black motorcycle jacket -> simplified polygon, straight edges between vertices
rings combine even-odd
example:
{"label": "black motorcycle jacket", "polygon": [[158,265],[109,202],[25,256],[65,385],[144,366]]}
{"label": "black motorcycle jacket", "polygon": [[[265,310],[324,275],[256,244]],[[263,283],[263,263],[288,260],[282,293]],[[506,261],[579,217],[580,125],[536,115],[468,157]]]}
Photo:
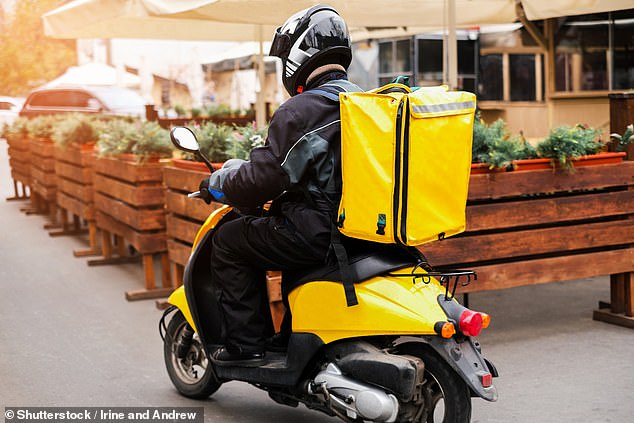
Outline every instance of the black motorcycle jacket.
{"label": "black motorcycle jacket", "polygon": [[321,246],[330,244],[331,226],[336,214],[341,195],[341,167],[340,144],[341,140],[339,103],[310,90],[330,81],[347,79],[346,72],[334,71],[318,77],[309,84],[304,92],[289,99],[280,106],[271,119],[267,140],[264,146],[252,150],[249,161],[227,176],[223,184],[223,191],[229,203],[237,207],[251,208],[260,206],[270,200],[275,200],[271,209],[283,216],[307,241]]}

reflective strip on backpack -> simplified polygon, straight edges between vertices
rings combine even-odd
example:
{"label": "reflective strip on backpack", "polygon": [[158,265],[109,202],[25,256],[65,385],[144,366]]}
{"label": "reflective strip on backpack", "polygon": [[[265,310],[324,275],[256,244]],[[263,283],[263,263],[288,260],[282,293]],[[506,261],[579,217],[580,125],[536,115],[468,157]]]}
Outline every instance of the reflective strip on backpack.
{"label": "reflective strip on backpack", "polygon": [[441,104],[423,105],[412,105],[412,110],[417,113],[432,113],[449,111],[469,109],[475,108],[475,102],[471,101],[466,102],[450,103]]}

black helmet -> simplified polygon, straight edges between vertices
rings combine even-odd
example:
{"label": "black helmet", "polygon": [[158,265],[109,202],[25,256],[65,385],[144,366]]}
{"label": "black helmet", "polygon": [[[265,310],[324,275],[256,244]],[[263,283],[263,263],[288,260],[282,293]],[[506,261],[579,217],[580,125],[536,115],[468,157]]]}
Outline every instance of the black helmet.
{"label": "black helmet", "polygon": [[352,58],[351,43],[347,27],[344,21],[333,8],[323,5],[317,5],[299,12],[292,16],[277,30],[272,43],[269,55],[281,58],[283,65],[283,83],[289,94],[293,96],[302,91],[308,77],[318,67],[328,64],[340,64],[347,70]]}

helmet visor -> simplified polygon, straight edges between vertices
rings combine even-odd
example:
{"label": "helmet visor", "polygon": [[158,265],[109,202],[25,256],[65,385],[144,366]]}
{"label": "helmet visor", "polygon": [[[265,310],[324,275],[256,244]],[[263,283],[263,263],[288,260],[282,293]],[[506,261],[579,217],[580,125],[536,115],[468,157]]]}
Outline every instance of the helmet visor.
{"label": "helmet visor", "polygon": [[289,35],[280,33],[281,27],[277,29],[272,42],[269,54],[269,56],[273,56],[278,57],[285,59],[290,51],[291,47],[291,40]]}

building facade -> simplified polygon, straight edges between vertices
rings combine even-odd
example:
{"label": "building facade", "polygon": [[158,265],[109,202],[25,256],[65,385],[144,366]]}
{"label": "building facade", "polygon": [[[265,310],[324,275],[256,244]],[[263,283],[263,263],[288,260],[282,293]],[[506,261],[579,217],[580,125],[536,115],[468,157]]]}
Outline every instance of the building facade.
{"label": "building facade", "polygon": [[[529,23],[530,28],[517,24],[502,31],[488,31],[483,28],[458,32],[458,89],[476,92],[482,117],[488,122],[503,118],[511,131],[524,134],[527,139],[545,137],[551,127],[581,123],[602,129],[606,135],[609,122],[609,93],[634,90],[634,9],[621,11],[559,18]],[[446,79],[444,73],[443,35],[419,35],[414,37],[381,40],[373,42],[376,56],[376,77],[365,84],[375,86],[385,83],[400,75],[408,76],[412,84],[420,86],[442,84]],[[355,50],[368,50],[367,41],[356,45]],[[353,69],[353,79],[357,70]]]}

